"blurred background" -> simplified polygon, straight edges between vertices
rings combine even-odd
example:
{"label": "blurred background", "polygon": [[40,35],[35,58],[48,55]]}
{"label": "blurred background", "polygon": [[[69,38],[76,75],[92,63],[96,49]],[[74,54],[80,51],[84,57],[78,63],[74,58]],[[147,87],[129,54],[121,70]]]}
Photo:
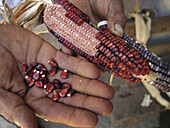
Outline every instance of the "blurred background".
{"label": "blurred background", "polygon": [[[100,80],[112,85],[116,91],[114,99],[111,100],[114,105],[114,110],[110,116],[104,117],[99,117],[99,122],[95,128],[170,128],[170,111],[165,109],[167,108],[162,106],[158,103],[158,101],[153,98],[145,88],[142,83],[135,84],[129,83],[121,79],[114,77],[110,83],[110,73],[104,73],[100,78]],[[135,21],[130,15],[133,13],[141,13],[146,14],[146,12],[149,12],[149,16],[151,19],[151,26],[150,37],[147,43],[148,49],[159,56],[164,60],[170,64],[170,0],[122,0],[124,4],[125,12],[128,19],[126,28],[125,29],[125,33],[135,38],[136,38]],[[70,128],[72,127],[61,124],[57,124],[49,122],[39,118],[39,128]],[[0,128],[16,128],[18,127],[10,123],[0,116]],[[45,39],[49,41],[55,43],[52,45],[56,45],[57,40],[54,40],[54,37],[49,34],[41,34],[40,36]],[[13,9],[21,0],[6,0],[6,3]],[[161,92],[162,97],[170,103],[170,98],[165,94]],[[147,97],[149,102],[147,106],[143,106],[141,105],[143,101]],[[0,8],[3,9],[2,4],[0,0]],[[4,19],[0,14],[0,20]]]}

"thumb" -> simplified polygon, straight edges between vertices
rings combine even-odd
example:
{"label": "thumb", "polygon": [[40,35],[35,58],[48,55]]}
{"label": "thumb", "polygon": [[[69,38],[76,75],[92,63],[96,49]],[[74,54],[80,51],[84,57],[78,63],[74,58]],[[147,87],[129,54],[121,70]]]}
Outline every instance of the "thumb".
{"label": "thumb", "polygon": [[22,98],[15,94],[7,91],[3,89],[0,89],[0,114],[4,116],[5,118],[13,123],[14,123],[23,128],[38,128],[37,118],[36,117],[33,111],[29,108],[28,107],[24,102]]}
{"label": "thumb", "polygon": [[107,17],[108,25],[107,24],[108,29],[114,33],[115,34],[119,36],[122,36],[123,34],[124,29],[126,24],[126,17],[124,13],[124,9],[123,4],[121,0],[117,0],[115,1],[114,1],[110,3]]}

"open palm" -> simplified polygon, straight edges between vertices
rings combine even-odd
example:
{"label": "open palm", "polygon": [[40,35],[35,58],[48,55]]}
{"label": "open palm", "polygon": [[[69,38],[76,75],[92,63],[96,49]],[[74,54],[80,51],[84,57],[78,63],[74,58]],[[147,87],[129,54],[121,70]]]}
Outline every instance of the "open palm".
{"label": "open palm", "polygon": [[[35,35],[29,31],[22,28],[10,25],[0,25],[0,31],[1,29],[0,38],[0,80],[1,81],[0,88],[0,114],[10,121],[15,123],[20,126],[24,128],[38,128],[36,117],[35,115],[39,116],[50,121],[60,123],[64,123],[71,126],[84,127],[91,127],[96,125],[97,121],[97,115],[105,116],[111,113],[113,107],[109,99],[113,98],[114,92],[113,88],[106,84],[95,79],[99,78],[99,70],[92,64],[86,61],[67,55],[60,51],[58,51],[50,44],[39,37]],[[51,59],[56,60],[59,65],[59,69],[66,69],[70,71],[69,78],[65,80],[61,80],[59,76],[61,70],[54,76],[49,78],[51,80],[55,78],[59,79],[63,82],[67,82],[72,84],[72,88],[79,92],[75,94],[75,95],[69,98],[61,98],[59,101],[55,102],[48,98],[46,93],[44,93],[44,89],[40,89],[35,86],[28,90],[27,90],[20,68],[23,63],[28,64],[32,62],[38,62],[42,64],[49,69],[47,61]]]}

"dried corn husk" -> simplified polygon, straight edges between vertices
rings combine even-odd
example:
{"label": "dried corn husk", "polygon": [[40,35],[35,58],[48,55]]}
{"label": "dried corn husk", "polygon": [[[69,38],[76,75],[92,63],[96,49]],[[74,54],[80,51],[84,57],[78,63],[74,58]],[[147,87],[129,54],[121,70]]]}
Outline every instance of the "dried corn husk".
{"label": "dried corn husk", "polygon": [[31,20],[39,14],[44,10],[46,6],[43,2],[39,2],[27,1],[28,2],[23,2],[18,5],[13,11],[13,23],[16,25],[22,26],[23,25]]}
{"label": "dried corn husk", "polygon": [[4,8],[3,15],[4,21],[3,21],[0,23],[11,24],[18,25],[28,29],[31,30],[38,25],[42,23],[42,13],[45,8],[47,5],[52,3],[52,1],[50,0],[24,0],[17,5],[13,10],[9,8],[7,4],[6,5],[5,0],[3,0],[3,4]]}

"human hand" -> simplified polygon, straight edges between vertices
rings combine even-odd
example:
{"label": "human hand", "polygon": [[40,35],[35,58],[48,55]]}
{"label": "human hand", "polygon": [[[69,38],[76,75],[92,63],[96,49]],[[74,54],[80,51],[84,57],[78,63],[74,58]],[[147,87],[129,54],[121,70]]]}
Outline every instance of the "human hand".
{"label": "human hand", "polygon": [[68,0],[71,2],[90,17],[93,24],[98,25],[96,24],[102,20],[107,20],[108,22],[108,28],[114,33],[120,36],[124,33],[123,32],[126,22],[126,18],[124,14],[124,9],[123,4],[121,0]]}
{"label": "human hand", "polygon": [[[111,113],[113,107],[109,99],[113,98],[114,92],[113,88],[106,84],[95,79],[99,78],[99,70],[92,64],[84,60],[67,55],[60,51],[58,51],[52,46],[44,40],[25,29],[19,27],[8,25],[0,25],[0,31],[1,29],[0,38],[0,78],[1,82],[0,87],[0,114],[10,121],[24,128],[38,128],[36,117],[35,115],[39,116],[50,121],[58,123],[63,123],[71,126],[82,127],[91,127],[96,125],[97,121],[97,115],[105,116]],[[65,80],[61,80],[59,76],[61,70],[57,74],[56,76],[50,77],[50,81],[55,78],[59,79],[63,82],[71,83],[73,89],[80,92],[69,98],[62,98],[57,102],[52,101],[54,100],[49,99],[43,89],[38,88],[35,86],[27,90],[26,86],[23,79],[20,68],[23,63],[28,64],[32,62],[38,62],[42,64],[49,70],[49,67],[47,61],[51,59],[55,59],[61,69],[66,69],[70,71],[69,78]]]}
{"label": "human hand", "polygon": [[[116,34],[120,36],[122,36],[123,32],[126,22],[126,18],[124,14],[124,9],[123,4],[121,0],[68,0],[72,3],[89,16],[90,16],[90,18],[91,24],[96,25],[101,21],[103,20],[107,20],[108,22],[107,26],[109,30]],[[73,53],[73,52],[64,46],[62,46],[62,51],[69,55],[72,55]],[[77,56],[80,58],[82,57]]]}

